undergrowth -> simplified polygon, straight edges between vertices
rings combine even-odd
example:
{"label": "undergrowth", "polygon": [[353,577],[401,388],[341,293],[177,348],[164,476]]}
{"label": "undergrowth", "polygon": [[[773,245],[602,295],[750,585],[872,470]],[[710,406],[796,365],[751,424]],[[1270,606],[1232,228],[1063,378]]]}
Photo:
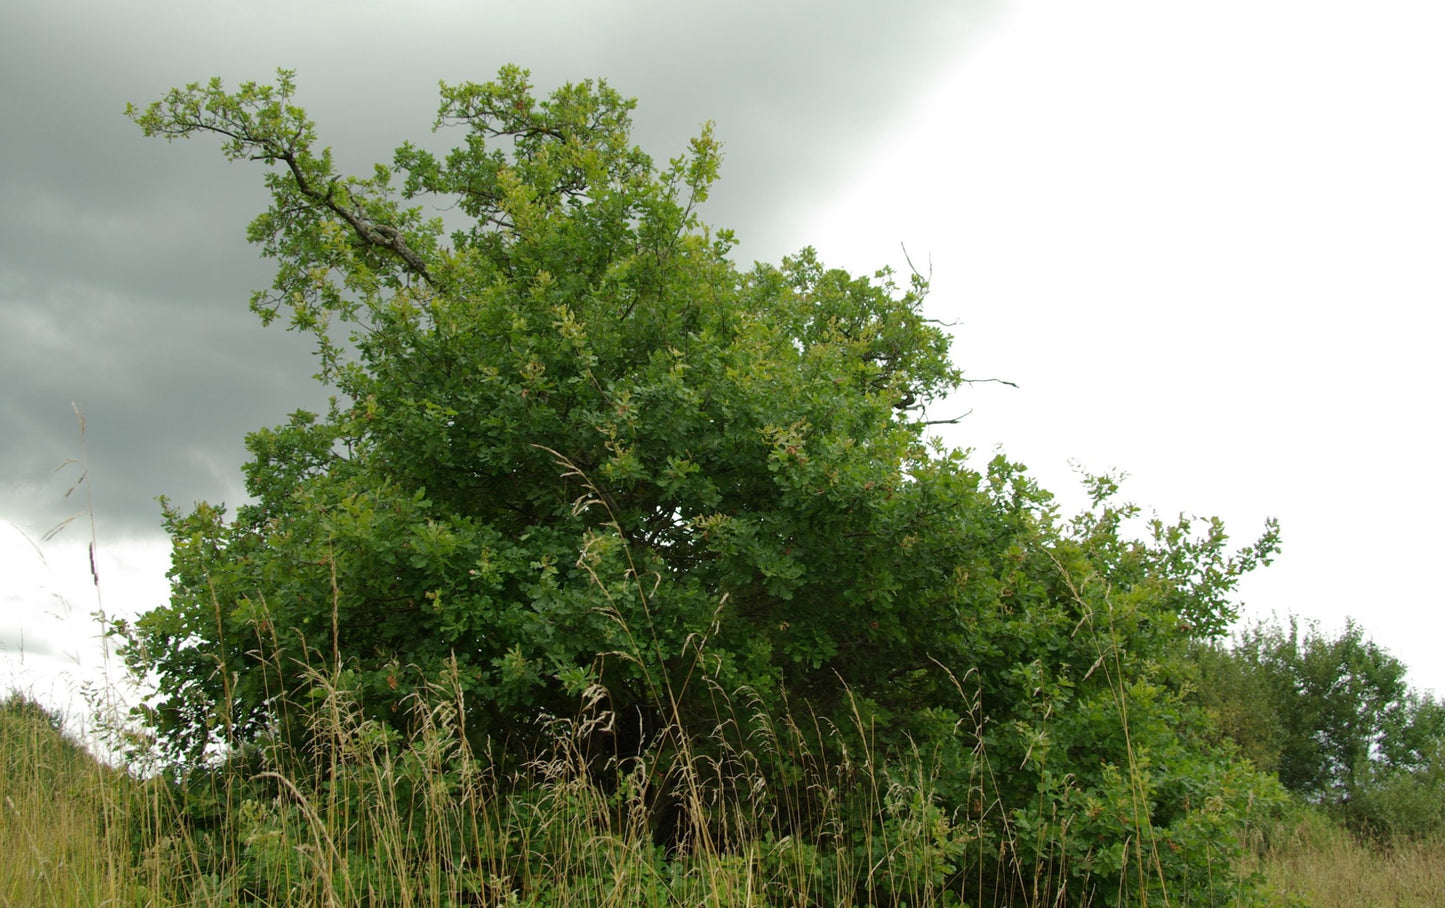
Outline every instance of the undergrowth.
{"label": "undergrowth", "polygon": [[[4,768],[0,778],[8,846],[0,858],[0,902],[13,905],[515,906],[750,905],[1066,905],[1057,865],[1010,866],[1025,849],[1006,837],[1025,834],[997,815],[986,779],[977,779],[979,799],[960,815],[940,809],[932,755],[914,750],[883,763],[871,762],[867,727],[802,729],[795,720],[737,711],[722,714],[713,741],[746,741],[701,754],[675,735],[676,753],[662,747],[618,765],[589,751],[598,728],[616,720],[597,690],[576,717],[551,717],[551,748],[521,760],[468,745],[460,696],[440,684],[413,704],[409,736],[367,715],[343,673],[313,679],[325,695],[308,705],[312,750],[305,756],[274,740],[188,769],[166,767],[147,778],[107,767],[62,735],[59,723],[30,701],[14,696],[0,708]],[[768,786],[783,765],[793,774],[791,785]],[[1196,904],[1186,895],[1159,904]],[[1068,817],[1054,827],[1068,836]]]}

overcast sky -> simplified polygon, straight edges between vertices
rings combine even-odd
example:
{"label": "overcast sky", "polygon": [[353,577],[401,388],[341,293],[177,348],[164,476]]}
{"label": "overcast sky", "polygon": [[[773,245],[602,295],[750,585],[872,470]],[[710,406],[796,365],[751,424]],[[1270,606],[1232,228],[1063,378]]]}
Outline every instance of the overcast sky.
{"label": "overcast sky", "polygon": [[84,406],[105,609],[130,613],[164,599],[166,554],[155,498],[237,502],[245,433],[324,402],[305,339],[258,326],[245,301],[271,274],[244,240],[244,226],[265,204],[258,167],[224,163],[214,143],[147,141],[120,112],[187,81],[269,79],[279,65],[298,70],[299,96],[344,167],[360,172],[431,128],[438,79],[485,81],[506,61],[530,68],[541,87],[598,76],[638,100],[636,140],[660,160],[677,153],[704,120],[715,120],[727,157],[705,217],[739,233],[738,259],[775,260],[806,245],[855,272],[904,263],[899,244],[934,277],[931,314],[956,323],[955,358],[970,376],[1018,383],[969,386],[935,416],[971,412],[946,438],[989,457],[998,445],[1071,501],[1074,468],[1127,471],[1126,496],[1161,515],[1219,514],[1241,544],[1280,518],[1286,554],[1243,587],[1249,614],[1297,613],[1335,628],[1350,614],[1410,665],[1415,682],[1445,692],[1444,596],[1434,582],[1445,488],[1437,462],[1445,228],[1445,14],[1435,2],[1077,0],[912,2],[637,2],[104,2],[0,0],[0,511],[0,639],[16,679],[95,662],[82,620],[96,605],[84,552],[89,526],[74,524],[48,544],[39,537],[82,503],[66,493],[81,453],[72,401]]}

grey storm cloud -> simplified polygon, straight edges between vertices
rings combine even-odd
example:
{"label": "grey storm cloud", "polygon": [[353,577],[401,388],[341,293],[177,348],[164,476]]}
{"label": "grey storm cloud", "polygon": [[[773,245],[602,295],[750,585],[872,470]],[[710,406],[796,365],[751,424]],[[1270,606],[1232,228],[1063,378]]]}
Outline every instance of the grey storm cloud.
{"label": "grey storm cloud", "polygon": [[637,142],[660,160],[677,153],[706,120],[714,120],[725,151],[724,174],[704,216],[739,233],[738,257],[774,259],[807,242],[790,232],[809,206],[869,151],[923,82],[962,51],[996,11],[997,0],[943,0],[885,5],[866,2],[376,3],[313,2],[208,4],[154,0],[125,4],[61,2],[8,5],[0,35],[0,356],[0,516],[41,530],[75,508],[62,498],[78,467],[56,468],[81,452],[72,401],[83,405],[96,516],[110,537],[154,534],[159,528],[158,494],[185,505],[195,500],[237,502],[245,432],[283,421],[292,409],[325,407],[326,391],[309,378],[314,368],[307,339],[262,326],[245,306],[250,292],[269,283],[270,269],[244,241],[245,224],[266,205],[259,167],[226,163],[213,143],[148,141],[121,115],[126,102],[147,103],[174,86],[210,78],[270,80],[278,66],[298,71],[299,97],[344,168],[359,172],[387,160],[401,141],[426,138],[435,112],[437,81],[485,81],[508,61],[529,68],[539,89],[599,76],[638,101]]}

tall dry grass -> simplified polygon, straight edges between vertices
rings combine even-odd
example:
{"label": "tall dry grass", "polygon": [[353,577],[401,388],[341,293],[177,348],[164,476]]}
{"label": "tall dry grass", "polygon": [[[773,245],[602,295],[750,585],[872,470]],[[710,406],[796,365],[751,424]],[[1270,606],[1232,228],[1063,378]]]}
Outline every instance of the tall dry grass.
{"label": "tall dry grass", "polygon": [[[328,755],[322,767],[274,744],[202,772],[144,779],[98,760],[64,733],[60,720],[19,694],[0,702],[0,906],[169,906],[405,906],[864,905],[892,892],[895,905],[957,906],[964,883],[939,870],[987,841],[981,820],[944,815],[929,800],[932,782],[923,754],[884,767],[846,756],[778,797],[807,804],[819,821],[811,836],[770,837],[767,820],[742,800],[721,801],[719,789],[760,784],[772,750],[804,740],[760,723],[749,751],[679,760],[672,789],[694,815],[708,818],[671,849],[656,842],[656,753],[631,763],[614,789],[600,784],[582,748],[590,723],[606,720],[601,709],[554,723],[553,747],[519,767],[471,750],[459,730],[464,704],[444,683],[417,701],[412,736],[405,741],[364,714],[359,701],[333,677],[316,677],[324,696],[311,713],[315,743]],[[1445,837],[1381,844],[1362,841],[1318,811],[1303,810],[1276,825],[1239,870],[1260,875],[1278,904],[1300,906],[1435,906],[1445,901]],[[1055,867],[1010,868],[1029,885],[970,904],[1057,905],[1046,877]],[[861,810],[886,819],[851,839],[842,834]]]}
{"label": "tall dry grass", "polygon": [[[990,760],[981,752],[968,811],[942,809],[930,755],[915,751],[882,761],[861,713],[846,729],[790,715],[770,716],[744,697],[714,690],[718,713],[704,753],[676,722],[640,754],[598,767],[594,732],[613,721],[604,690],[592,690],[576,716],[553,718],[545,749],[525,757],[474,750],[463,728],[466,711],[459,678],[443,679],[413,698],[407,737],[368,715],[343,670],[312,669],[304,692],[278,692],[278,706],[305,716],[304,753],[281,739],[266,740],[201,767],[158,767],[138,758],[126,770],[106,766],[60,734],[60,724],[27,700],[12,697],[0,710],[0,793],[5,810],[0,865],[0,905],[397,906],[950,906],[968,904],[1059,906],[1063,901],[1065,841],[1021,843],[992,790]],[[1158,857],[1143,847],[1136,871],[1147,875]],[[1020,866],[1017,854],[1045,854],[1036,866]],[[804,818],[790,827],[777,822],[778,813]]]}
{"label": "tall dry grass", "polygon": [[[808,739],[757,721],[747,751],[647,753],[627,764],[616,787],[603,784],[582,748],[591,723],[608,720],[601,710],[555,722],[551,749],[519,765],[472,751],[460,729],[464,703],[443,684],[418,703],[409,740],[365,715],[358,700],[333,676],[312,679],[324,696],[311,712],[313,752],[303,759],[276,741],[207,769],[142,779],[102,764],[60,733],[58,724],[32,703],[15,697],[0,707],[0,793],[6,810],[0,864],[0,905],[526,906],[743,905],[774,906],[957,905],[970,881],[956,878],[950,869],[967,858],[1008,861],[985,826],[997,825],[986,807],[971,819],[948,815],[936,806],[927,759],[919,753],[885,766],[872,762],[864,738],[832,763],[821,753],[789,755],[797,763],[819,767],[785,792],[764,792],[765,762]],[[1052,867],[1005,867],[993,875],[1015,882],[993,896],[992,904],[1053,905]],[[806,803],[811,826],[781,838],[747,798],[721,796],[749,789],[768,804]],[[675,842],[657,841],[658,780],[664,777],[690,822]]]}
{"label": "tall dry grass", "polygon": [[1317,810],[1305,808],[1273,829],[1269,844],[1248,857],[1246,869],[1261,874],[1268,890],[1287,903],[1316,908],[1369,908],[1373,906],[1396,908],[1437,908],[1445,903],[1445,833],[1422,839],[1401,839],[1385,842],[1363,839]]}

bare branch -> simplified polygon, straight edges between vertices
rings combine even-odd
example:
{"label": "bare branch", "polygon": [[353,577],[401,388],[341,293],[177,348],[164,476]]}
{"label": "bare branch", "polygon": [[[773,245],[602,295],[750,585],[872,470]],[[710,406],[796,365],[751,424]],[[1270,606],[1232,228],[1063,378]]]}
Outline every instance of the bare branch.
{"label": "bare branch", "polygon": [[974,411],[971,409],[951,419],[925,420],[920,421],[916,424],[925,426],[934,425],[954,425],[959,423],[965,418],[969,416]]}

